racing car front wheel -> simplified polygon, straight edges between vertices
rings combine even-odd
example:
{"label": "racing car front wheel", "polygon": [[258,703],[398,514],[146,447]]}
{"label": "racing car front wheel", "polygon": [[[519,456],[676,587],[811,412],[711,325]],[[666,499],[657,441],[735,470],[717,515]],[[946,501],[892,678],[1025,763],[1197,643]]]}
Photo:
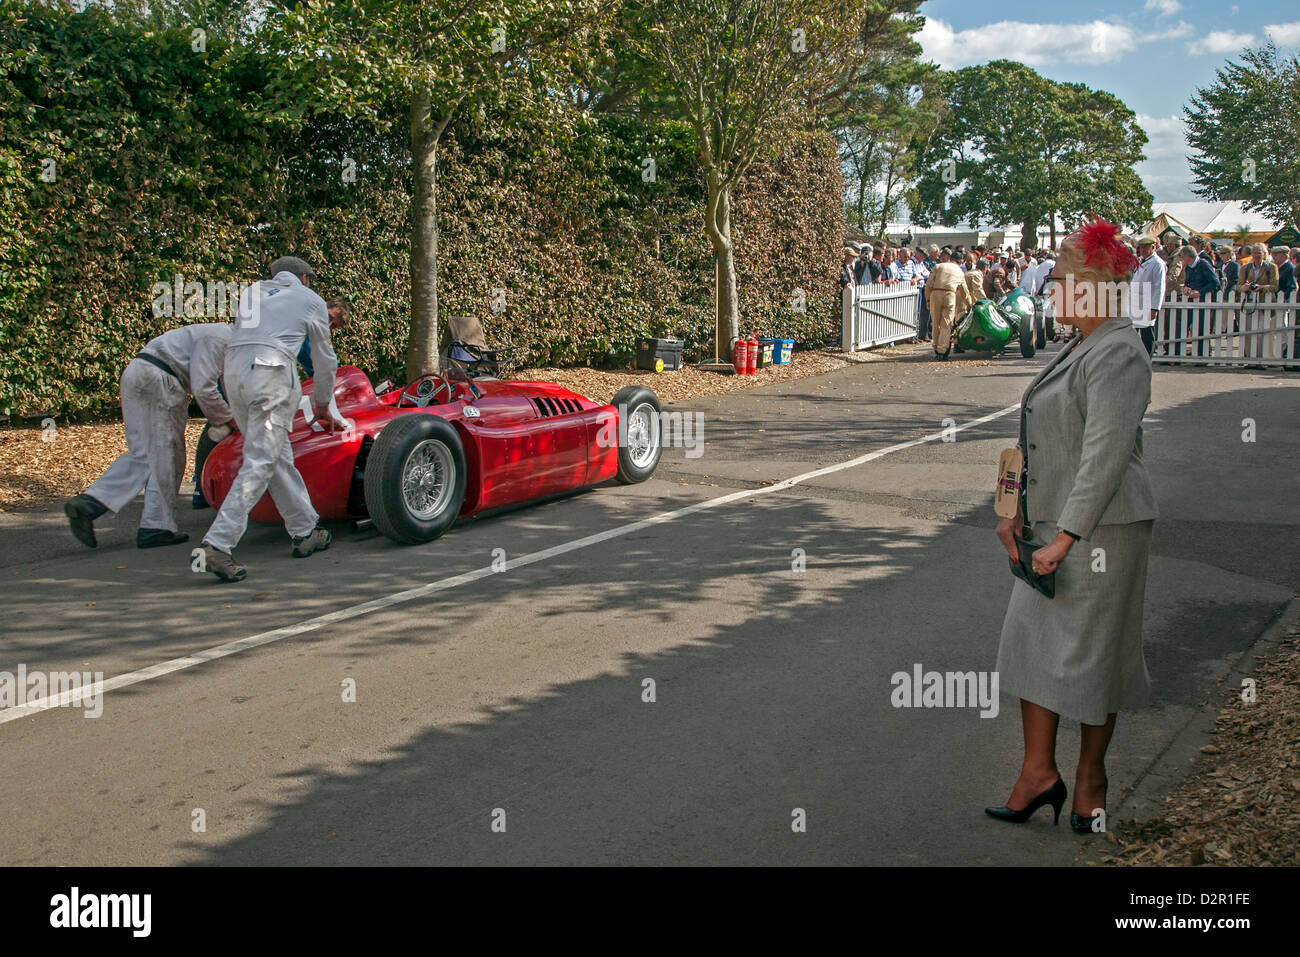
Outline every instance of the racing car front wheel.
{"label": "racing car front wheel", "polygon": [[1026,358],[1031,358],[1035,355],[1034,332],[1034,323],[1031,316],[1020,319],[1018,328],[1020,349],[1022,356]]}
{"label": "racing car front wheel", "polygon": [[617,480],[623,484],[635,484],[646,480],[654,472],[662,452],[662,420],[660,403],[654,392],[645,387],[629,386],[619,391],[611,401],[620,416]]}
{"label": "racing car front wheel", "polygon": [[416,413],[395,417],[378,435],[366,461],[364,477],[364,493],[367,511],[376,528],[390,539],[405,544],[419,544],[431,541],[442,535],[456,519],[466,494],[466,462],[463,444],[454,426],[438,416]]}

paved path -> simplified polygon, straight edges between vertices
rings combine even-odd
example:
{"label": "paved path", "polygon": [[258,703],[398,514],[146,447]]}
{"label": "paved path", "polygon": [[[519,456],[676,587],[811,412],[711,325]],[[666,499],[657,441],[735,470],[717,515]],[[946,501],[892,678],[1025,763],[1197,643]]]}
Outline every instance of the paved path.
{"label": "paved path", "polygon": [[[1013,404],[1044,358],[931,364],[918,352],[809,379],[676,405],[705,414],[705,455],[669,452],[655,478],[641,487],[612,487],[461,526],[433,545],[403,549],[370,532],[337,531],[334,548],[307,561],[292,560],[282,530],[255,528],[240,551],[251,578],[234,587],[192,574],[181,549],[135,550],[136,504],[87,552],[70,539],[57,512],[0,514],[0,669],[89,670],[121,676],[333,613],[305,631],[110,691],[98,720],[66,707],[0,722],[0,863],[82,864],[229,863],[626,863],[1065,864],[1080,844],[1044,815],[1020,829],[985,820],[980,808],[1003,800],[1019,766],[1019,720],[1011,702],[992,720],[971,709],[893,709],[890,676],[901,670],[991,670],[1010,582],[993,535],[990,489],[998,453],[1015,436],[1015,413],[784,487],[772,484],[969,423]],[[1124,795],[1202,706],[1218,681],[1293,595],[1300,571],[1294,488],[1300,456],[1300,388],[1280,372],[1158,370],[1147,425],[1148,460],[1160,495],[1146,622],[1155,706],[1122,719],[1110,761],[1113,794]],[[747,489],[761,493],[626,531],[628,524]],[[534,559],[499,574],[481,574],[497,548]],[[1072,775],[1077,732],[1063,731],[1062,770]],[[212,514],[185,512],[185,528],[197,540]],[[807,833],[791,833],[792,809],[805,809]],[[1242,442],[1244,418],[1256,421],[1257,442]],[[341,700],[344,680],[355,680],[357,703]],[[491,830],[496,808],[505,811],[506,833]],[[206,832],[191,829],[195,808],[205,812]],[[654,679],[656,702],[642,701],[645,679]],[[796,548],[807,570],[791,570]]]}

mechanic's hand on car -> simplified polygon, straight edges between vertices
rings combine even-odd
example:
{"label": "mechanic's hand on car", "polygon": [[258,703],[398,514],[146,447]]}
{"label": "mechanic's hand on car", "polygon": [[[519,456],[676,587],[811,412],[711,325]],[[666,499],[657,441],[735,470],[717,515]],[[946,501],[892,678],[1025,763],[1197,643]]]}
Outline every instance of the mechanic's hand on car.
{"label": "mechanic's hand on car", "polygon": [[334,432],[338,427],[330,411],[328,405],[324,406],[313,406],[313,412],[315,420],[314,424],[319,424],[325,432]]}

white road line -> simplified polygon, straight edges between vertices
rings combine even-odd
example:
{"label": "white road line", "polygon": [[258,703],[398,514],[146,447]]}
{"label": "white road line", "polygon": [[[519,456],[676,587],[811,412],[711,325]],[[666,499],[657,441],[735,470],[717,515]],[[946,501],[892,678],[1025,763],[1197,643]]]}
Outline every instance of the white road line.
{"label": "white road line", "polygon": [[[498,573],[489,566],[352,606],[270,631],[251,636],[103,680],[101,693],[127,687],[245,651],[475,582]],[[804,482],[847,469],[978,426],[1018,410],[1017,404],[966,423],[832,465],[797,475],[769,486],[739,491],[690,505],[509,560],[506,564],[507,570],[523,567],[709,509],[787,489]],[[0,725],[58,706],[60,694],[0,710]]]}

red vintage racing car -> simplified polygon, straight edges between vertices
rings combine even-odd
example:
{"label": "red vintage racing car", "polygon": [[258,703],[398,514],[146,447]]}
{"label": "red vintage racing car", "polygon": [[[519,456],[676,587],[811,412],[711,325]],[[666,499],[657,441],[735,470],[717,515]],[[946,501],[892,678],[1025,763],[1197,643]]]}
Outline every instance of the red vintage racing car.
{"label": "red vintage racing car", "polygon": [[[338,369],[334,395],[338,412],[350,425],[330,433],[298,411],[290,433],[295,462],[323,522],[370,519],[385,536],[406,545],[428,542],[442,535],[457,518],[558,495],[615,479],[625,484],[645,481],[656,468],[662,450],[661,405],[652,390],[634,385],[621,390],[607,406],[551,383],[472,378],[455,372],[423,376],[401,389],[382,383],[378,393],[362,370],[347,365]],[[219,508],[242,462],[242,435],[234,434],[222,441],[208,456],[200,479],[205,498]],[[268,493],[250,513],[254,521],[277,524],[281,519]],[[310,379],[302,385],[305,397],[311,395]]]}

